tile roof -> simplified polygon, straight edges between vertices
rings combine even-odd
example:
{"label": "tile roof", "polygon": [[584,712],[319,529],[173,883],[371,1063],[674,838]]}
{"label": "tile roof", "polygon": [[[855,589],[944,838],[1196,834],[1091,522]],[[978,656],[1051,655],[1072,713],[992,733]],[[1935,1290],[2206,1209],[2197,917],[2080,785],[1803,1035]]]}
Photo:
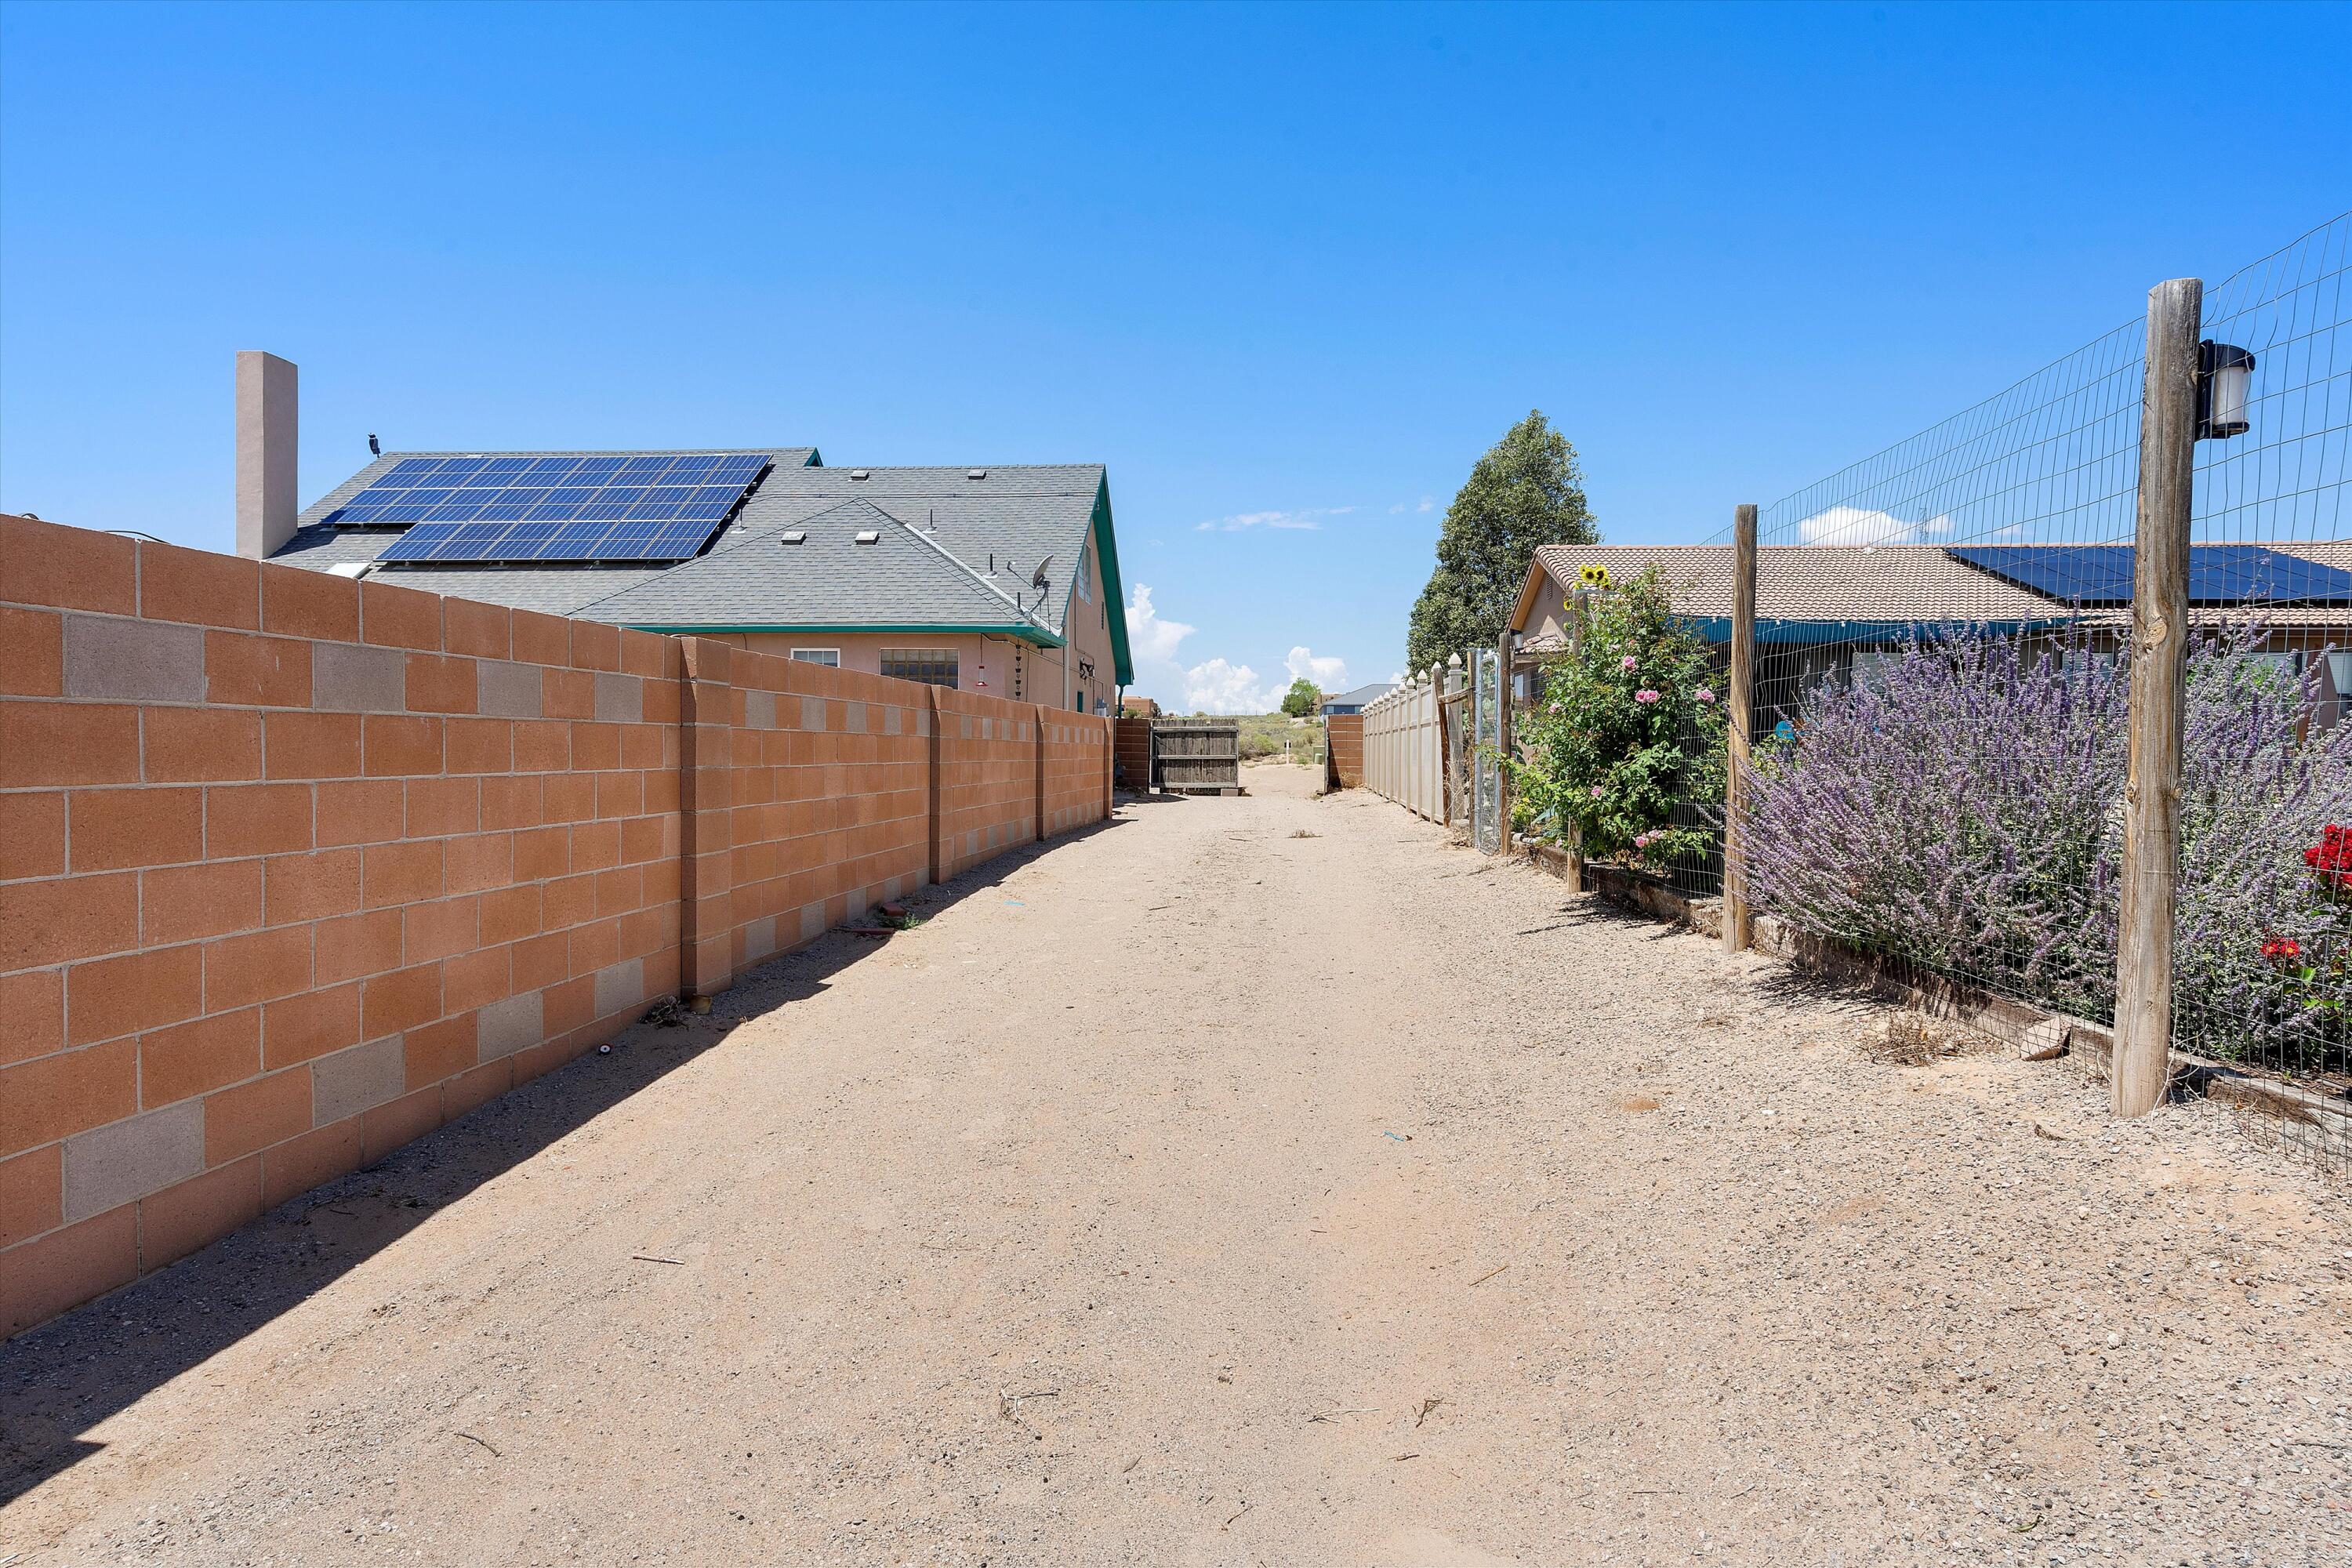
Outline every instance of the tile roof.
{"label": "tile roof", "polygon": [[[2039,620],[2053,614],[2053,603],[1954,560],[1939,545],[1766,546],[1758,551],[1757,613],[1759,619],[1843,621]],[[1668,585],[1676,608],[1694,616],[1727,616],[1732,613],[1733,552],[1729,545],[1640,546],[1541,546],[1537,557],[1554,579],[1573,589],[1584,566],[1600,564],[1622,583],[1654,564]]]}
{"label": "tile roof", "polygon": [[[1938,544],[1895,544],[1875,546],[1766,545],[1758,550],[1758,620],[1849,624],[2045,621],[2069,615],[2068,606],[1954,559]],[[1538,566],[1568,589],[1578,587],[1582,567],[1600,564],[1621,583],[1654,564],[1669,585],[1676,609],[1696,617],[1727,618],[1732,612],[1732,551],[1729,545],[1587,546],[1544,545],[1536,552]],[[2352,571],[2352,541],[2243,542]],[[2352,613],[2339,605],[2281,606],[2280,616],[2299,626],[2352,625]],[[2084,620],[2128,622],[2128,611],[2091,611]]]}

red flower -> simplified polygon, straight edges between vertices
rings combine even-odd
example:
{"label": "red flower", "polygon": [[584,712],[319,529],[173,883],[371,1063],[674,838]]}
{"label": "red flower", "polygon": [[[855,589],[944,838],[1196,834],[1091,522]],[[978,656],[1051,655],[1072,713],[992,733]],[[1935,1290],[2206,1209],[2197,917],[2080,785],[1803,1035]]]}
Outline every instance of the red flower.
{"label": "red flower", "polygon": [[2264,959],[2273,961],[2292,961],[2301,958],[2300,944],[2291,939],[2273,938],[2265,942],[2260,949],[2261,954]]}
{"label": "red flower", "polygon": [[2322,873],[2322,881],[2352,891],[2352,827],[2330,824],[2323,831],[2321,844],[2303,851],[2306,865]]}

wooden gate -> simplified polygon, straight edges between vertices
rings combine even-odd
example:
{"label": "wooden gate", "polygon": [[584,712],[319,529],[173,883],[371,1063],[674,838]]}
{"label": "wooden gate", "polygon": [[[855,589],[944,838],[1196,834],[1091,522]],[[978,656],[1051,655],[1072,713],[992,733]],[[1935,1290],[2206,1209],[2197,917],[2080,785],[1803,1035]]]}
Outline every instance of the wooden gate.
{"label": "wooden gate", "polygon": [[1153,782],[1161,789],[1180,793],[1239,794],[1239,725],[1235,721],[1216,720],[1160,720],[1152,725]]}

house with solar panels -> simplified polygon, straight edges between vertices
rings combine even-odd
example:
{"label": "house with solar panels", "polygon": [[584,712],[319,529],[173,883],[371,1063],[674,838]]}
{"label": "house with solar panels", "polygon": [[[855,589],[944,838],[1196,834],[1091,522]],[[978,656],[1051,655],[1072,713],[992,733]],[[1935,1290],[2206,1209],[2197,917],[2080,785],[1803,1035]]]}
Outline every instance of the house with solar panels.
{"label": "house with solar panels", "polygon": [[[2084,634],[2110,655],[2128,639],[2134,563],[2131,545],[1805,545],[1759,548],[1757,575],[1758,690],[1790,693],[1895,657],[1904,642],[1938,626],[1965,625],[1996,636]],[[2291,676],[2313,675],[2319,693],[2315,721],[2333,724],[2352,712],[2352,541],[2199,544],[2190,551],[2189,592],[2192,617],[2208,624],[2252,620],[2266,629],[2265,655]],[[1655,566],[1677,610],[1727,656],[1733,598],[1733,555],[1730,546],[1545,546],[1539,547],[1514,608],[1510,626],[1531,652],[1561,647],[1568,637],[1573,596],[1592,583],[1625,582]]]}
{"label": "house with solar panels", "polygon": [[1112,712],[1131,673],[1107,470],[1101,464],[828,468],[814,447],[610,451],[580,450],[385,452],[299,512],[293,489],[294,366],[271,355],[244,354],[239,358],[238,438],[262,454],[251,493],[239,493],[239,552],[293,565],[515,607],[667,633],[697,635],[799,659],[1097,714]]}

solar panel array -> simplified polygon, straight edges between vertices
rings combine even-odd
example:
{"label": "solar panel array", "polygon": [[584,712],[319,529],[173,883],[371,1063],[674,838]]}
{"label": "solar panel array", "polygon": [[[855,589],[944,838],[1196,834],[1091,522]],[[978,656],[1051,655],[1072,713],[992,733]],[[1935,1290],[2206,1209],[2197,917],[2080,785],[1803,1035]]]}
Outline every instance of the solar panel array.
{"label": "solar panel array", "polygon": [[407,526],[407,531],[379,558],[388,561],[489,562],[682,559],[697,553],[770,461],[763,454],[700,453],[676,455],[515,456],[404,459],[328,517],[337,526]]}
{"label": "solar panel array", "polygon": [[[2189,601],[2202,605],[2352,602],[2352,572],[2254,545],[2194,545],[2189,550]],[[2010,545],[1952,547],[1947,554],[2025,589],[2069,605],[2121,605],[2133,601],[2135,547],[2119,544],[2089,545]]]}

